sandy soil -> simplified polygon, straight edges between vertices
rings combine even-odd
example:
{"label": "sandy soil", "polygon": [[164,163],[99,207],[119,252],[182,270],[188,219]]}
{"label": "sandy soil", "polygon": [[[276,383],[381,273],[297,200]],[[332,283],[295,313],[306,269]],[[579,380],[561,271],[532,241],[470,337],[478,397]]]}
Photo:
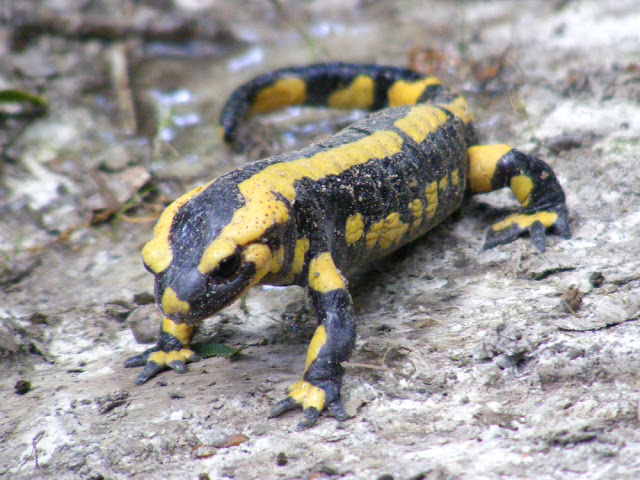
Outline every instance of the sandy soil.
{"label": "sandy soil", "polygon": [[[33,118],[0,101],[0,478],[162,478],[553,479],[640,479],[640,168],[640,1],[367,2],[344,1],[279,2],[195,1],[156,2],[51,0],[0,4],[0,90],[17,89],[41,95],[49,102],[47,114]],[[185,376],[168,372],[138,388],[132,383],[138,371],[123,368],[124,359],[144,349],[133,337],[157,329],[157,314],[151,300],[152,280],[140,263],[139,249],[150,237],[157,208],[190,188],[266,152],[291,149],[350,120],[349,114],[318,116],[305,111],[274,115],[252,124],[252,143],[244,154],[231,152],[218,141],[216,118],[228,93],[243,81],[270,68],[323,60],[348,60],[409,65],[412,50],[426,67],[469,96],[484,142],[507,142],[548,159],[567,191],[573,238],[549,238],[547,252],[541,255],[526,239],[482,252],[483,230],[513,202],[507,193],[472,200],[453,219],[352,282],[360,333],[342,390],[351,420],[341,423],[326,417],[309,431],[295,432],[299,412],[268,420],[267,410],[299,376],[313,324],[301,289],[255,288],[241,305],[232,306],[206,322],[196,340],[244,348],[239,358],[211,357],[191,366]],[[190,24],[189,41],[175,42],[171,29]]]}

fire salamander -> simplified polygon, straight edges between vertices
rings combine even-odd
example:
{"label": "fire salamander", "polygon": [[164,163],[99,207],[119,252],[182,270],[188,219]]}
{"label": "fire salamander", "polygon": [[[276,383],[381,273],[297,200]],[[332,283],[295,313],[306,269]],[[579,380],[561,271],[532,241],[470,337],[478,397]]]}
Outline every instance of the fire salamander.
{"label": "fire salamander", "polygon": [[302,378],[289,387],[288,395],[271,410],[271,417],[301,406],[304,413],[299,429],[314,425],[323,409],[341,420],[347,416],[341,402],[342,363],[349,358],[355,339],[354,312],[346,278],[353,269],[389,253],[425,233],[457,209],[467,195],[483,193],[509,186],[522,208],[489,228],[484,248],[510,242],[528,232],[537,250],[544,251],[546,231],[552,231],[566,238],[570,237],[565,195],[552,169],[544,161],[503,144],[478,146],[471,113],[466,100],[434,79],[406,69],[388,66],[329,63],[273,71],[244,84],[233,93],[220,114],[224,140],[233,143],[239,122],[248,115],[295,105],[309,105],[378,111],[328,139],[291,153],[277,155],[237,169],[178,198],[164,211],[155,228],[153,239],[142,248],[145,267],[155,275],[155,294],[164,318],[157,346],[127,360],[127,367],[145,366],[135,381],[140,385],[166,367],[181,373],[199,357],[188,347],[196,325],[234,301],[255,284],[306,286],[319,323],[310,342]]}

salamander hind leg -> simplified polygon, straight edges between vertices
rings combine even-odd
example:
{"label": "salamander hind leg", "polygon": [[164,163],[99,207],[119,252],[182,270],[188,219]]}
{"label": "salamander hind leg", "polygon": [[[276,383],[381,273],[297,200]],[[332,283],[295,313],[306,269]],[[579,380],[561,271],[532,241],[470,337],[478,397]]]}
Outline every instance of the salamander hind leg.
{"label": "salamander hind leg", "polygon": [[176,323],[165,317],[162,324],[161,332],[156,345],[139,355],[133,356],[126,360],[124,365],[126,368],[144,366],[143,370],[135,380],[136,385],[141,385],[158,373],[169,368],[179,373],[185,373],[187,369],[186,364],[200,360],[198,355],[189,348],[189,343],[193,335],[195,327],[191,325]]}
{"label": "salamander hind leg", "polygon": [[492,225],[488,231],[484,248],[488,249],[500,244],[509,243],[526,233],[530,233],[533,244],[542,253],[545,249],[545,237],[548,230],[556,233],[565,238],[569,238],[568,214],[564,192],[551,168],[543,161],[538,158],[519,151],[507,145],[491,145],[473,146],[468,149],[470,165],[470,189],[473,194],[489,192],[509,186],[521,205],[520,212],[509,216],[503,220]]}
{"label": "salamander hind leg", "polygon": [[347,360],[352,350],[355,338],[355,327],[350,296],[346,288],[346,282],[334,264],[330,254],[325,252],[318,255],[309,262],[309,291],[319,322],[308,349],[303,378],[289,387],[287,397],[272,408],[270,416],[278,416],[285,412],[299,407],[303,407],[304,419],[298,425],[298,429],[305,429],[315,424],[322,411],[326,408],[330,414],[340,420],[346,419],[347,415],[342,405],[340,392],[344,370],[341,363]]}

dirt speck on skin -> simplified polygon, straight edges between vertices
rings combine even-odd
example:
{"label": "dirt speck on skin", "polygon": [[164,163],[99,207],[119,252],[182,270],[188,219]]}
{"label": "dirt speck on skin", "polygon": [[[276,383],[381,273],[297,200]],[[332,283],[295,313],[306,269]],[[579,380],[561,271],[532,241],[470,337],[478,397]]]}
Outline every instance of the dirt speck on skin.
{"label": "dirt speck on skin", "polygon": [[[30,9],[29,2],[15,2],[0,11],[5,27],[0,34],[0,90],[16,89],[46,98],[48,105],[44,115],[7,115],[2,105],[0,121],[0,478],[283,478],[496,478],[631,479],[640,477],[640,241],[640,104],[640,12],[637,1],[428,2],[292,2],[236,2],[68,2],[57,0]],[[138,388],[133,382],[139,371],[122,368],[124,360],[148,347],[134,340],[149,340],[151,276],[143,269],[139,253],[162,206],[186,191],[267,151],[290,150],[353,120],[352,113],[285,112],[254,120],[247,153],[234,153],[219,143],[216,119],[225,98],[241,82],[272,68],[327,60],[408,64],[416,61],[470,98],[482,142],[506,142],[546,159],[559,176],[567,194],[573,238],[549,237],[547,252],[542,255],[525,239],[483,252],[483,230],[514,202],[507,192],[474,199],[432,233],[351,281],[360,334],[344,380],[343,395],[350,419],[342,423],[326,417],[309,431],[295,432],[300,413],[268,420],[269,408],[299,376],[313,325],[300,288],[256,288],[246,298],[205,322],[195,340],[244,347],[238,359],[212,357],[190,365],[187,374],[164,373]]]}

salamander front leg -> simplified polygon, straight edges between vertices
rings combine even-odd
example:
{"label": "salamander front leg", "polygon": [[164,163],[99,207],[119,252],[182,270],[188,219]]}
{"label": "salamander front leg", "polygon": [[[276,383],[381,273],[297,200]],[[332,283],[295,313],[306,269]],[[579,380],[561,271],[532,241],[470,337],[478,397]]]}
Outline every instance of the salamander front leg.
{"label": "salamander front leg", "polygon": [[289,387],[287,397],[272,408],[270,416],[276,416],[298,407],[302,407],[304,412],[304,420],[298,424],[298,429],[305,429],[315,424],[321,412],[326,408],[330,414],[340,420],[348,418],[341,401],[340,392],[344,370],[341,363],[347,360],[353,348],[355,337],[355,326],[351,298],[346,287],[346,282],[335,266],[329,253],[324,252],[310,260],[309,273],[309,292],[318,317],[318,325],[308,349],[303,378]]}
{"label": "salamander front leg", "polygon": [[509,243],[529,231],[533,243],[540,252],[545,251],[545,238],[547,230],[551,230],[565,238],[569,238],[568,214],[564,193],[552,169],[542,160],[514,149],[507,145],[493,145],[473,146],[468,149],[470,164],[470,187],[472,193],[483,193],[509,186],[522,207],[519,213],[511,215],[490,227],[488,231],[484,248],[488,249],[500,244]]}
{"label": "salamander front leg", "polygon": [[133,356],[126,360],[124,365],[126,368],[144,366],[143,370],[135,380],[136,385],[141,385],[158,373],[168,368],[180,373],[185,373],[187,369],[186,363],[198,361],[199,356],[188,347],[194,332],[195,326],[176,323],[166,317],[163,321],[157,344],[139,355]]}

